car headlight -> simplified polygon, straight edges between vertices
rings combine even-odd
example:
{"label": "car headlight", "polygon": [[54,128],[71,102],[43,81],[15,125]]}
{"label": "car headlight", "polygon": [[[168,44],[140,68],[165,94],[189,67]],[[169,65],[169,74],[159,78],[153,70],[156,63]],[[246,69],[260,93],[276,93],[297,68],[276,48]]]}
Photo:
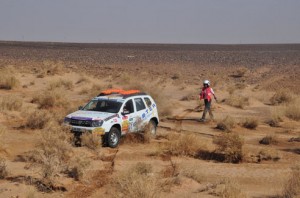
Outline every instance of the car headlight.
{"label": "car headlight", "polygon": [[65,125],[66,124],[70,124],[71,120],[71,118],[65,117],[64,120]]}
{"label": "car headlight", "polygon": [[98,127],[102,126],[103,122],[103,120],[95,120],[93,121],[92,122],[92,127]]}

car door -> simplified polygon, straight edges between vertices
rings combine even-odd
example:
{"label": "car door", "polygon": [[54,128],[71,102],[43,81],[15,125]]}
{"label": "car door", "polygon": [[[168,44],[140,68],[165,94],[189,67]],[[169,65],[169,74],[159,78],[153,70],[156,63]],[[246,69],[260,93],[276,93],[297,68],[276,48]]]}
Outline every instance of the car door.
{"label": "car door", "polygon": [[132,99],[129,99],[129,100],[125,102],[121,110],[122,126],[122,133],[124,134],[129,132],[133,132],[135,130],[134,127],[136,116]]}
{"label": "car door", "polygon": [[136,111],[135,118],[135,124],[134,129],[135,131],[139,131],[143,130],[146,124],[147,124],[147,120],[143,118],[145,118],[146,111],[147,109],[143,99],[140,97],[136,97],[138,98],[134,98],[134,102]]}

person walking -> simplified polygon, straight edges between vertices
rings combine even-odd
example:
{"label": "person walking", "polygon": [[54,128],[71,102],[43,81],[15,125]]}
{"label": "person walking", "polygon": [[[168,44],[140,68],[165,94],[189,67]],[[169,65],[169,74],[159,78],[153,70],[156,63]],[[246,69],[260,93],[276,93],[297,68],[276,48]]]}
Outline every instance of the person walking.
{"label": "person walking", "polygon": [[202,122],[204,122],[206,117],[207,112],[209,112],[210,117],[213,121],[214,119],[214,117],[212,112],[211,109],[212,95],[217,102],[217,99],[213,90],[210,86],[210,81],[208,80],[204,80],[203,83],[203,87],[200,94],[200,100],[204,99],[205,108],[204,109],[202,117],[200,120]]}

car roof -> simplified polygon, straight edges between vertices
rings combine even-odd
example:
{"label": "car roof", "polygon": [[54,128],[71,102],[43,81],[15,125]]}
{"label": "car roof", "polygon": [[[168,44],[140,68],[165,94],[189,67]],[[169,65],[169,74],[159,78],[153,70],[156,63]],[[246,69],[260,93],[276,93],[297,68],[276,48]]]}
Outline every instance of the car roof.
{"label": "car roof", "polygon": [[125,101],[125,99],[137,96],[149,96],[145,93],[138,93],[134,94],[129,94],[125,95],[119,94],[111,94],[102,96],[98,96],[93,99],[99,99],[114,100]]}

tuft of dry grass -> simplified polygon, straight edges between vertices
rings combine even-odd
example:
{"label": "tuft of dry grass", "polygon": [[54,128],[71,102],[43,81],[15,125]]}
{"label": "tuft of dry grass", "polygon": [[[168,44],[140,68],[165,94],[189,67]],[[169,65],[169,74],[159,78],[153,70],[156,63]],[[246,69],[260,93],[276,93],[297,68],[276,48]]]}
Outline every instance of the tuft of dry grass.
{"label": "tuft of dry grass", "polygon": [[277,150],[270,148],[268,149],[266,149],[260,150],[257,156],[258,158],[258,162],[260,162],[264,160],[265,161],[270,161],[268,160],[276,161],[280,160],[281,156],[279,154]]}
{"label": "tuft of dry grass", "polygon": [[300,196],[300,166],[295,166],[297,167],[293,167],[292,170],[290,177],[286,183],[285,182],[284,188],[282,193],[282,197],[285,198],[295,198]]}
{"label": "tuft of dry grass", "polygon": [[88,83],[92,81],[85,75],[81,75],[77,81],[76,84],[79,84]]}
{"label": "tuft of dry grass", "polygon": [[224,133],[220,135],[215,137],[213,141],[217,146],[217,150],[216,151],[224,155],[225,161],[225,162],[234,163],[238,163],[243,160],[243,155],[242,148],[244,143],[242,139],[239,136],[239,135],[232,133]]}
{"label": "tuft of dry grass", "polygon": [[0,100],[0,110],[7,110],[12,111],[12,110],[16,111],[20,111],[23,105],[23,102],[21,98],[15,95],[9,95],[7,96],[3,96]]}
{"label": "tuft of dry grass", "polygon": [[20,84],[20,83],[16,77],[16,73],[14,69],[9,67],[5,67],[5,68],[0,69],[0,89],[5,89],[10,90],[15,88],[19,86]]}
{"label": "tuft of dry grass", "polygon": [[160,147],[159,148],[159,152],[161,153],[178,156],[187,156],[196,157],[201,151],[206,150],[207,147],[203,140],[198,136],[194,134],[186,135],[180,134],[178,135],[174,134],[170,134],[168,138],[171,141],[166,142]]}
{"label": "tuft of dry grass", "polygon": [[278,143],[278,139],[277,136],[273,135],[266,135],[266,136],[262,138],[259,142],[261,144],[270,145],[274,145]]}
{"label": "tuft of dry grass", "polygon": [[55,107],[63,107],[67,105],[67,101],[64,94],[61,90],[48,90],[34,96],[32,100],[32,102],[38,104],[40,109],[47,109]]}
{"label": "tuft of dry grass", "polygon": [[189,178],[190,178],[199,183],[202,183],[205,179],[203,175],[199,170],[199,167],[196,165],[192,165],[194,166],[191,166],[183,168],[182,169],[180,173],[181,175],[186,177]]}
{"label": "tuft of dry grass", "polygon": [[231,179],[225,179],[220,183],[224,185],[223,186],[222,190],[218,193],[219,196],[223,198],[246,198],[245,194],[242,192],[237,182],[236,182]]}
{"label": "tuft of dry grass", "polygon": [[7,151],[7,149],[5,145],[5,141],[6,143],[4,136],[6,132],[6,128],[2,126],[0,126],[0,154],[5,154],[9,153]]}
{"label": "tuft of dry grass", "polygon": [[77,181],[82,181],[83,178],[86,173],[88,167],[90,166],[91,162],[87,156],[82,156],[76,156],[70,161],[70,165],[68,167],[68,175],[73,178]]}
{"label": "tuft of dry grass", "polygon": [[59,79],[59,80],[54,81],[50,82],[48,86],[48,90],[53,90],[59,88],[64,88],[68,90],[72,90],[74,86],[72,81],[70,80]]}
{"label": "tuft of dry grass", "polygon": [[234,107],[243,109],[244,107],[249,105],[249,98],[245,97],[241,95],[236,94],[232,93],[234,94],[231,94],[229,98],[225,100],[226,104],[227,104]]}
{"label": "tuft of dry grass", "polygon": [[35,165],[39,166],[41,169],[40,173],[43,179],[50,185],[52,184],[57,174],[66,170],[67,170],[69,161],[73,154],[71,143],[71,135],[69,131],[69,128],[65,127],[58,126],[53,124],[48,126],[47,128],[42,131],[41,138],[39,142],[36,146],[34,150],[29,154],[28,159]]}
{"label": "tuft of dry grass", "polygon": [[233,72],[232,77],[239,78],[246,76],[245,75],[249,70],[245,67],[240,67],[238,68]]}
{"label": "tuft of dry grass", "polygon": [[294,97],[292,93],[285,90],[278,90],[270,99],[270,103],[273,105],[277,105],[281,104],[286,103],[286,104],[292,101]]}
{"label": "tuft of dry grass", "polygon": [[8,174],[7,167],[5,159],[0,157],[0,179],[5,179],[6,178]]}
{"label": "tuft of dry grass", "polygon": [[298,99],[291,102],[286,106],[285,111],[285,116],[291,119],[298,121],[300,120],[300,100]]}
{"label": "tuft of dry grass", "polygon": [[122,172],[115,178],[113,182],[113,186],[115,187],[114,197],[125,197],[140,198],[138,197],[152,198],[159,197],[160,192],[160,188],[158,180],[152,173],[152,166],[148,164],[144,163],[136,163],[138,164],[134,165],[127,170]]}
{"label": "tuft of dry grass", "polygon": [[236,123],[234,119],[235,118],[233,118],[229,116],[226,117],[222,120],[218,121],[216,128],[224,131],[229,132],[235,127]]}
{"label": "tuft of dry grass", "polygon": [[25,126],[31,129],[43,129],[52,118],[51,118],[52,116],[47,112],[49,111],[43,110],[36,110],[34,111],[29,113],[26,119],[26,121]]}
{"label": "tuft of dry grass", "polygon": [[81,140],[81,145],[86,147],[92,150],[98,150],[102,145],[102,137],[96,134],[88,132],[86,132],[82,134],[80,138]]}
{"label": "tuft of dry grass", "polygon": [[258,120],[255,118],[246,118],[246,119],[242,121],[241,125],[245,128],[250,129],[256,129],[258,125]]}

